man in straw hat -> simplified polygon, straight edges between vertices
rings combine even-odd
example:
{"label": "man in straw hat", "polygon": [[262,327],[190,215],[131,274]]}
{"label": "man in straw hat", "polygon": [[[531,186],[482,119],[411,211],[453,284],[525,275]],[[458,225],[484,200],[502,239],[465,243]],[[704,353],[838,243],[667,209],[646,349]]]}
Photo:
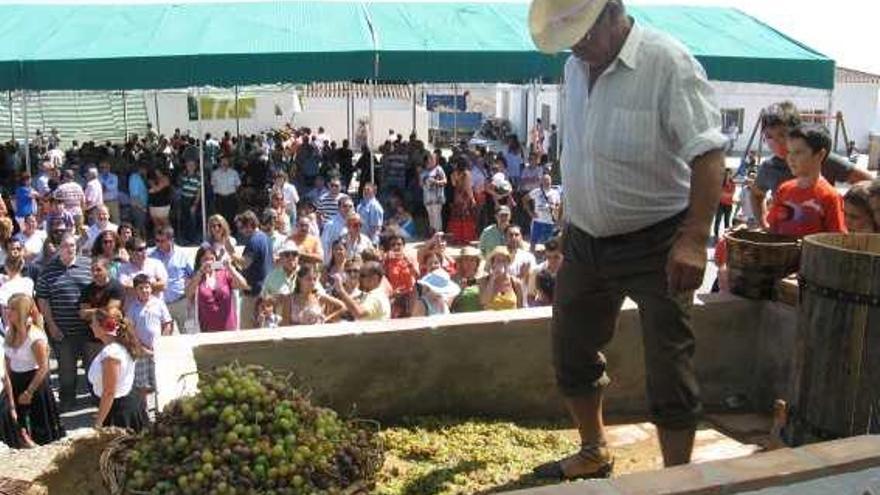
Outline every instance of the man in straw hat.
{"label": "man in straw hat", "polygon": [[602,403],[603,389],[609,382],[602,350],[612,338],[622,303],[627,295],[639,305],[643,332],[649,405],[658,429],[664,461],[667,466],[689,462],[701,406],[692,359],[695,344],[689,318],[694,290],[701,286],[706,260],[706,248],[711,222],[720,197],[720,181],[726,137],[721,133],[720,115],[703,69],[678,41],[635,22],[627,13],[621,0],[533,0],[528,21],[534,42],[544,53],[572,49],[565,66],[565,130],[561,161],[564,188],[587,193],[565,195],[564,261],[557,278],[552,335],[557,382],[582,439],[582,449],[569,457],[537,467],[536,475],[563,479],[609,476],[614,465],[603,432]]}

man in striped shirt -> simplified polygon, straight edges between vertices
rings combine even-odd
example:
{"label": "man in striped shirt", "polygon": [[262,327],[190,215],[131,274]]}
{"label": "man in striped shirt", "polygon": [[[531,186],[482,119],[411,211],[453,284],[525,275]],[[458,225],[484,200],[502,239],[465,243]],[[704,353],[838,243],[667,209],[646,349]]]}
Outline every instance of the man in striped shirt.
{"label": "man in striped shirt", "polygon": [[339,212],[339,203],[342,198],[348,196],[341,191],[341,180],[337,177],[333,177],[329,182],[329,190],[319,198],[318,210],[321,216],[323,222],[327,222]]}
{"label": "man in striped shirt", "polygon": [[689,463],[696,427],[702,410],[693,362],[695,343],[690,321],[693,292],[703,281],[710,227],[719,199],[726,137],[721,132],[721,118],[704,70],[684,46],[667,35],[643,26],[628,15],[621,0],[532,0],[529,25],[536,45],[547,53],[572,48],[564,69],[564,133],[561,161],[563,187],[584,193],[564,195],[564,260],[557,276],[552,325],[552,340],[556,381],[581,436],[581,450],[568,457],[535,469],[538,476],[565,479],[610,476],[614,464],[604,434],[602,413],[603,389],[609,382],[603,350],[611,340],[626,296],[638,303],[642,329],[649,409],[656,424],[665,466]]}
{"label": "man in striped shirt", "polygon": [[201,220],[202,216],[201,207],[201,177],[196,167],[196,162],[188,159],[185,163],[185,171],[180,180],[180,201],[181,221],[180,236],[182,245],[197,245],[201,241],[202,235]]}
{"label": "man in striped shirt", "polygon": [[87,321],[80,319],[80,302],[82,294],[91,282],[90,262],[86,257],[76,257],[76,238],[70,233],[65,233],[61,239],[57,255],[45,268],[38,279],[35,291],[39,307],[44,317],[46,330],[54,343],[59,363],[60,396],[62,409],[73,408],[76,394],[77,360],[82,358],[84,370],[88,370],[89,364],[100,349],[100,344],[92,335]]}

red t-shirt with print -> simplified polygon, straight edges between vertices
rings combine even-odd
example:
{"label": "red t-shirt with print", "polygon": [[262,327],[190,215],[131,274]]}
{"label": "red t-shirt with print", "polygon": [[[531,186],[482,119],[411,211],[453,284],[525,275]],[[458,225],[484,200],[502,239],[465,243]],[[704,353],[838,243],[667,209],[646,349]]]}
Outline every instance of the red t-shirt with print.
{"label": "red t-shirt with print", "polygon": [[811,234],[822,232],[846,232],[843,205],[843,200],[834,187],[829,184],[823,177],[819,177],[815,184],[806,188],[799,187],[796,179],[789,180],[780,185],[777,191],[771,207],[768,213],[767,218],[772,233],[801,237]]}

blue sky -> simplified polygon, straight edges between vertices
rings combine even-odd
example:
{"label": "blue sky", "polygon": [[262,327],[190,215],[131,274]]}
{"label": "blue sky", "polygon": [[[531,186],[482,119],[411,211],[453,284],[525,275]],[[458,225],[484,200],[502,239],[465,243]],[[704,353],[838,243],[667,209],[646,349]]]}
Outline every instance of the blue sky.
{"label": "blue sky", "polygon": [[[820,1],[789,0],[624,0],[628,4],[675,4],[732,6],[740,9],[813,48],[837,60],[839,65],[880,74],[880,34],[878,30],[880,19],[880,0],[835,0],[830,2]],[[20,0],[0,0],[0,4],[21,3],[62,3],[66,4],[87,3],[122,3],[118,0]],[[171,3],[167,0],[122,0],[126,3]],[[229,0],[178,0],[174,3],[186,3]]]}

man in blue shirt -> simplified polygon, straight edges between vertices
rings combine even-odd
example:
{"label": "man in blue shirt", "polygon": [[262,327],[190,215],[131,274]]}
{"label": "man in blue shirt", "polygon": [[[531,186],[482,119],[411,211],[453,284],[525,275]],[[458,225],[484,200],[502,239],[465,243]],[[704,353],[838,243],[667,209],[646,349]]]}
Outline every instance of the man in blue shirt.
{"label": "man in blue shirt", "polygon": [[245,246],[242,256],[233,257],[243,269],[242,273],[249,286],[248,290],[243,291],[240,320],[240,329],[246,329],[254,328],[256,300],[261,293],[264,281],[268,274],[273,269],[273,259],[270,240],[267,235],[260,230],[256,214],[250,209],[238,215],[235,219],[238,231],[245,239]]}
{"label": "man in blue shirt", "polygon": [[379,235],[381,232],[384,220],[384,209],[376,198],[376,189],[375,185],[371,183],[367,183],[364,188],[363,197],[357,208],[357,212],[360,216],[364,225],[364,232],[375,245],[379,245]]}
{"label": "man in blue shirt", "polygon": [[102,186],[103,198],[103,202],[110,212],[110,218],[111,222],[119,224],[120,220],[119,191],[119,181],[118,176],[111,171],[111,165],[109,160],[105,158],[99,163],[100,171],[99,179]]}
{"label": "man in blue shirt", "polygon": [[137,165],[136,169],[129,177],[129,184],[128,182],[132,222],[133,226],[143,235],[145,231],[147,214],[148,200],[148,189],[145,181],[146,173],[146,165],[142,162]]}
{"label": "man in blue shirt", "polygon": [[194,273],[192,262],[185,252],[174,244],[174,229],[168,225],[156,233],[156,247],[149,252],[148,256],[158,260],[165,266],[168,276],[164,292],[164,301],[170,313],[179,333],[184,333],[186,323],[188,316],[188,305],[185,296],[185,288],[187,281]]}

